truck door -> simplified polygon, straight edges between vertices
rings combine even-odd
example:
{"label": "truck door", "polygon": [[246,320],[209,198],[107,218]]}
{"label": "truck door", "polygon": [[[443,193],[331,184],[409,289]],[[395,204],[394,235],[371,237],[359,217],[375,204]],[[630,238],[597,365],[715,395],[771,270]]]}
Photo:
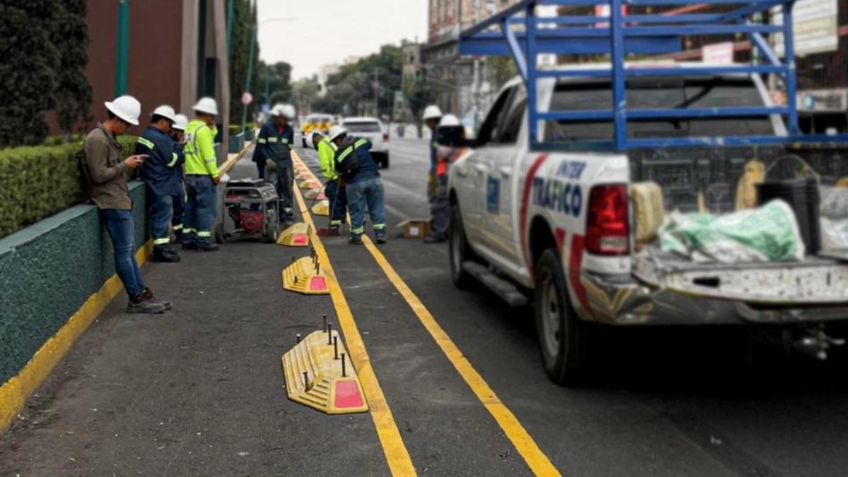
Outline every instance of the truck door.
{"label": "truck door", "polygon": [[497,255],[513,264],[519,257],[514,225],[517,215],[515,194],[517,189],[518,171],[516,165],[519,158],[527,152],[526,147],[521,147],[519,140],[526,115],[527,95],[523,85],[518,85],[512,89],[503,111],[496,133],[487,149],[488,153],[483,158],[486,162],[487,175],[486,182],[487,201],[483,216],[485,228],[491,232],[487,238],[487,245],[496,251]]}
{"label": "truck door", "polygon": [[502,91],[491,108],[479,130],[474,151],[457,172],[466,186],[459,188],[461,210],[466,232],[471,242],[478,243],[488,247],[492,247],[492,237],[494,233],[494,224],[488,221],[489,210],[499,210],[500,192],[492,187],[497,185],[490,181],[489,175],[491,167],[492,156],[498,154],[499,144],[495,141],[498,137],[513,87]]}

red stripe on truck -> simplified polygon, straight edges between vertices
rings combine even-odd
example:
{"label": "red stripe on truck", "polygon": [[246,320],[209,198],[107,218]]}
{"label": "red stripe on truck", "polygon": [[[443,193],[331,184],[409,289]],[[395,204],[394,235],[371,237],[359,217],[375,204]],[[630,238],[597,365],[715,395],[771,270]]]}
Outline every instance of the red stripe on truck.
{"label": "red stripe on truck", "polygon": [[585,237],[580,235],[575,235],[572,237],[571,252],[569,263],[568,277],[572,288],[584,310],[590,310],[586,289],[583,285],[581,279],[582,260],[585,250]]}
{"label": "red stripe on truck", "polygon": [[529,201],[532,190],[533,181],[539,169],[549,157],[548,154],[540,154],[537,158],[529,170],[525,179],[522,199],[520,211],[520,229],[521,250],[531,278],[534,279],[533,263],[532,265],[527,243],[529,232],[527,228]]}

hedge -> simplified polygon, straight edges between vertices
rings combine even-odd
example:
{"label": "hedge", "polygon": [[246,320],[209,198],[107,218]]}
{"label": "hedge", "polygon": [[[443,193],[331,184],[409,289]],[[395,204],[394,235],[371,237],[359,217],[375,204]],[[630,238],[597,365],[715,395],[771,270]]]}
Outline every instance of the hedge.
{"label": "hedge", "polygon": [[[78,169],[79,158],[82,154],[82,142],[59,145],[17,147],[0,150],[0,237],[6,236],[31,224],[70,207],[84,200]],[[129,136],[120,137],[124,158],[133,152],[136,138]]]}

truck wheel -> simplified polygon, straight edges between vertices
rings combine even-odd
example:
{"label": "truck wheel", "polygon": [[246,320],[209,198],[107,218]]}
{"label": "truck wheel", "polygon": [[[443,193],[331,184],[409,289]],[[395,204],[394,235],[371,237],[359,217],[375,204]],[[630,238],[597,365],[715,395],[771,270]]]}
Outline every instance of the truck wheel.
{"label": "truck wheel", "polygon": [[389,157],[389,153],[386,153],[385,157],[383,161],[383,168],[385,169],[389,169],[390,163]]}
{"label": "truck wheel", "polygon": [[588,331],[585,324],[580,321],[570,304],[562,263],[554,249],[545,250],[535,267],[535,318],[544,368],[550,379],[558,384],[567,385],[579,384],[583,377],[587,362]]}
{"label": "truck wheel", "polygon": [[477,285],[476,279],[462,268],[462,263],[470,260],[474,260],[475,256],[467,241],[458,204],[456,204],[452,207],[449,231],[450,265],[451,276],[455,286],[460,289],[467,290],[471,290]]}

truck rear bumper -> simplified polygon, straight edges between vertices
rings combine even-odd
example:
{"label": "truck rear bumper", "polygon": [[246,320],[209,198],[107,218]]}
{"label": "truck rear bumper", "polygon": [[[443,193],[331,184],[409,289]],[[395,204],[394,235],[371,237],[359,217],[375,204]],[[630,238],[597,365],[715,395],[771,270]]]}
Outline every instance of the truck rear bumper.
{"label": "truck rear bumper", "polygon": [[585,320],[614,325],[630,326],[635,325],[786,324],[848,320],[848,298],[844,303],[826,304],[784,304],[748,302],[743,300],[720,298],[676,291],[646,284],[629,275],[606,276],[585,272],[581,275],[581,282],[586,291],[586,298],[581,316]]}

